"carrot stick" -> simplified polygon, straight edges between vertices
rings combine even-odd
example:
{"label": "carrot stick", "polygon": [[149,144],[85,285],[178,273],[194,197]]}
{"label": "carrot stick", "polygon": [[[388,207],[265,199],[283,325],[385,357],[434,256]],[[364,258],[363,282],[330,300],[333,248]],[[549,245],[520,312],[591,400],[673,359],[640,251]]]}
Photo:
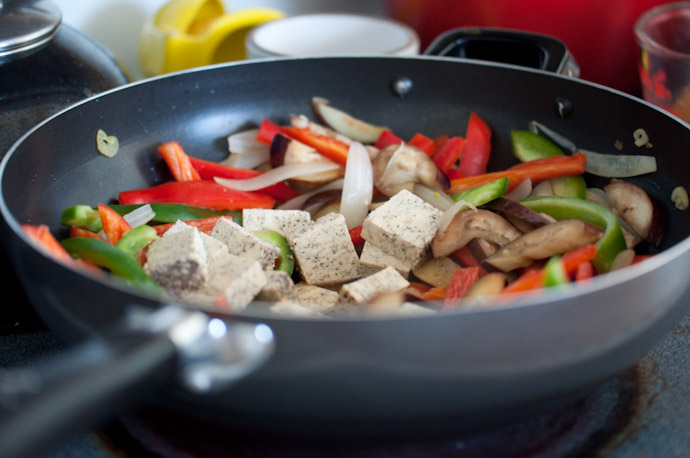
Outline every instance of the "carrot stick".
{"label": "carrot stick", "polygon": [[575,153],[571,155],[555,156],[542,159],[538,159],[518,164],[505,170],[478,175],[453,179],[450,188],[447,192],[453,194],[468,189],[505,177],[509,178],[508,192],[514,188],[527,178],[530,178],[534,184],[549,179],[565,176],[578,175],[584,173],[586,162],[586,156],[582,153]]}
{"label": "carrot stick", "polygon": [[579,265],[593,259],[596,254],[596,245],[587,245],[564,254],[561,261],[567,274],[572,275],[577,269]]}

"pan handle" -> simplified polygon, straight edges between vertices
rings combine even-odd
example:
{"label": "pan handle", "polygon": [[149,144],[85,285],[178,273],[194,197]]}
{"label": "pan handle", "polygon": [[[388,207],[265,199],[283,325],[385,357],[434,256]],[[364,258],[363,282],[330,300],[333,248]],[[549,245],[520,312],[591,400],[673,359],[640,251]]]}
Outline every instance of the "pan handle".
{"label": "pan handle", "polygon": [[480,27],[462,27],[447,31],[435,38],[423,53],[427,55],[481,60],[511,64],[548,71],[574,77],[579,77],[580,71],[579,66],[569,51],[565,43],[553,36],[509,29]]}
{"label": "pan handle", "polygon": [[217,391],[246,376],[265,362],[273,351],[273,336],[269,328],[263,324],[241,323],[227,323],[198,311],[190,311],[175,305],[169,305],[153,313],[140,311],[129,314],[127,322],[105,333],[102,338],[90,340],[55,358],[34,366],[0,371],[0,408],[5,411],[0,416],[0,457],[16,458],[36,456],[46,452],[74,433],[93,425],[122,410],[178,375],[188,388],[199,393]]}

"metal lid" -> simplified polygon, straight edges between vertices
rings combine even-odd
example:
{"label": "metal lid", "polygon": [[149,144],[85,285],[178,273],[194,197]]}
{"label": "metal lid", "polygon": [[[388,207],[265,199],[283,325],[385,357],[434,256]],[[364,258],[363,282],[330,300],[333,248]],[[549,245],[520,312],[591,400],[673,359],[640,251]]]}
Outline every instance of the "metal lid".
{"label": "metal lid", "polygon": [[31,50],[40,46],[51,40],[56,33],[61,22],[61,13],[58,7],[52,2],[48,0],[0,0],[0,58]]}

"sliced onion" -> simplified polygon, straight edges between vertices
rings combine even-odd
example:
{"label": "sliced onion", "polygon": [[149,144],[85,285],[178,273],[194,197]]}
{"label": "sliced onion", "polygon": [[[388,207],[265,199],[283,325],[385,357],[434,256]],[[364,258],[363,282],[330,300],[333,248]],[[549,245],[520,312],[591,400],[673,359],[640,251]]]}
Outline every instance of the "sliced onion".
{"label": "sliced onion", "polygon": [[604,154],[583,150],[579,150],[587,156],[587,162],[585,167],[585,171],[594,175],[610,178],[621,178],[637,176],[657,171],[657,162],[655,156],[635,155],[622,155]]}
{"label": "sliced onion", "polygon": [[531,178],[525,179],[509,193],[504,196],[506,198],[517,201],[527,197],[531,194],[533,188]]}
{"label": "sliced onion", "polygon": [[146,224],[152,220],[155,216],[155,213],[152,208],[150,204],[146,204],[124,215],[124,218],[132,228],[142,225]]}
{"label": "sliced onion", "polygon": [[469,202],[463,200],[459,200],[452,205],[449,209],[445,211],[441,217],[439,222],[439,226],[437,230],[437,234],[440,235],[444,233],[452,221],[456,214],[460,212],[468,209],[477,210],[476,206]]}
{"label": "sliced onion", "polygon": [[252,154],[258,151],[269,150],[269,145],[256,141],[259,129],[255,128],[232,134],[227,137],[229,152],[235,154]]}
{"label": "sliced onion", "polygon": [[445,192],[433,189],[421,184],[417,183],[414,186],[414,194],[433,206],[444,212],[446,211],[455,204],[451,197],[446,194]]}
{"label": "sliced onion", "polygon": [[341,178],[328,183],[316,189],[306,193],[300,195],[290,200],[285,202],[276,208],[281,209],[298,209],[302,208],[302,206],[308,199],[317,194],[325,191],[332,190],[342,189],[343,185],[344,179]]}
{"label": "sliced onion", "polygon": [[563,150],[572,154],[577,151],[577,147],[572,141],[558,133],[550,129],[542,124],[534,120],[529,122],[529,130],[533,132],[541,135],[547,138],[559,146]]}
{"label": "sliced onion", "polygon": [[343,187],[340,208],[340,212],[345,218],[348,228],[351,229],[362,224],[367,215],[373,196],[373,173],[372,164],[368,153],[364,145],[358,142],[353,142],[350,146],[345,170]]}
{"label": "sliced onion", "polygon": [[231,154],[224,160],[220,163],[230,167],[248,169],[255,169],[270,162],[270,154],[268,150],[264,152],[259,152],[251,154]]}
{"label": "sliced onion", "polygon": [[294,177],[327,171],[337,169],[340,165],[333,163],[300,163],[296,164],[289,164],[274,168],[254,177],[246,179],[229,179],[218,177],[214,177],[215,182],[224,186],[228,187],[241,191],[255,191]]}

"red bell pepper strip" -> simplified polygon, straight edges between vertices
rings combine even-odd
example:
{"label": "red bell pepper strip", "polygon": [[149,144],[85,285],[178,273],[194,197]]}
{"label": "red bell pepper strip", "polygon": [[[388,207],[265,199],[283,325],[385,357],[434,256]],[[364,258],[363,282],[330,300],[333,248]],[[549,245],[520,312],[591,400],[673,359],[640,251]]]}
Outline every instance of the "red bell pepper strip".
{"label": "red bell pepper strip", "polygon": [[479,267],[479,277],[483,277],[487,273],[486,269],[482,267],[480,263],[471,251],[468,246],[465,245],[457,250],[450,255],[459,262],[465,267]]}
{"label": "red bell pepper strip", "polygon": [[256,141],[270,146],[274,136],[281,131],[282,127],[279,125],[265,118],[260,125],[257,134]]}
{"label": "red bell pepper strip", "polygon": [[111,208],[104,204],[98,203],[98,210],[101,220],[103,230],[106,236],[106,239],[110,244],[115,245],[122,237],[122,235],[132,229],[123,216]]}
{"label": "red bell pepper strip", "polygon": [[68,253],[51,233],[47,225],[35,225],[23,224],[22,227],[23,231],[31,241],[40,247],[40,249],[53,258],[68,265],[74,265],[74,261],[70,254]]}
{"label": "red bell pepper strip", "polygon": [[[196,228],[200,231],[205,233],[210,234],[220,218],[227,218],[232,220],[232,216],[226,215],[228,216],[218,216],[184,221],[184,223],[188,225]],[[161,236],[176,223],[166,223],[151,226],[155,229],[158,236]]]}
{"label": "red bell pepper strip", "polygon": [[650,254],[644,255],[639,254],[634,256],[632,261],[631,264],[632,265],[641,262],[654,256]]}
{"label": "red bell pepper strip", "polygon": [[267,195],[256,192],[246,192],[231,189],[209,180],[196,180],[181,182],[171,182],[147,188],[124,191],[119,193],[119,203],[124,205],[152,203],[181,203],[219,210],[231,210],[249,208],[273,208],[275,199]]}
{"label": "red bell pepper strip", "polygon": [[[534,266],[525,270],[524,273],[513,282],[509,284],[502,290],[501,294],[529,291],[543,287],[545,282],[546,272],[539,264],[535,264]],[[573,275],[577,276],[577,271],[580,265],[588,263],[591,264],[591,260],[595,257],[597,249],[595,245],[587,245],[565,253],[560,259],[566,274],[572,277]]]}
{"label": "red bell pepper strip", "polygon": [[467,143],[462,154],[462,158],[460,162],[459,170],[460,176],[472,176],[486,173],[486,167],[490,157],[491,149],[491,130],[487,123],[475,113],[471,112],[469,119],[465,138]]}
{"label": "red bell pepper strip", "polygon": [[347,158],[349,151],[349,145],[334,138],[325,135],[317,134],[308,128],[282,127],[281,132],[294,139],[314,148],[322,155],[341,165],[346,165]]}
{"label": "red bell pepper strip", "polygon": [[451,168],[463,154],[463,151],[466,145],[466,140],[461,137],[450,137],[433,155],[432,159],[439,169],[445,173]]}
{"label": "red bell pepper strip", "polygon": [[179,143],[175,141],[159,144],[158,151],[165,161],[175,180],[178,181],[187,181],[200,179],[199,174],[192,165],[187,155]]}
{"label": "red bell pepper strip", "polygon": [[593,265],[591,261],[587,261],[580,264],[576,269],[574,276],[574,281],[580,281],[585,280],[591,278],[594,274],[594,269]]}
{"label": "red bell pepper strip", "polygon": [[387,130],[383,130],[378,139],[374,145],[375,148],[382,149],[393,144],[398,144],[403,143],[402,139],[391,132]]}
{"label": "red bell pepper strip", "polygon": [[469,288],[476,282],[479,277],[479,266],[473,266],[471,267],[459,268],[455,270],[450,283],[447,288],[444,300],[444,309],[452,309],[456,307]]}
{"label": "red bell pepper strip", "polygon": [[[211,180],[215,177],[234,179],[245,179],[260,175],[262,172],[251,169],[232,168],[215,162],[195,158],[190,156],[189,158],[192,165],[197,171],[201,179],[207,180]],[[270,196],[281,202],[285,202],[300,195],[284,182],[280,182],[257,191]]]}
{"label": "red bell pepper strip", "polygon": [[436,145],[432,139],[420,133],[417,133],[410,139],[409,144],[418,148],[425,152],[428,156],[432,157],[436,149]]}
{"label": "red bell pepper strip", "polygon": [[445,134],[443,135],[432,138],[433,144],[434,142],[435,150],[436,150],[440,149],[445,142],[450,138],[450,136]]}
{"label": "red bell pepper strip", "polygon": [[453,166],[445,172],[446,176],[449,180],[453,180],[458,178],[462,178],[462,176],[459,171],[457,167]]}
{"label": "red bell pepper strip", "polygon": [[509,177],[508,193],[526,179],[530,178],[533,184],[553,178],[564,176],[579,175],[585,173],[586,155],[578,152],[571,155],[557,156],[534,160],[518,164],[506,170],[459,178],[451,180],[451,184],[448,193],[453,194],[468,189],[505,177]]}
{"label": "red bell pepper strip", "polygon": [[420,294],[420,298],[425,301],[428,302],[440,301],[444,299],[447,291],[447,287],[439,286],[437,287],[432,287],[425,291]]}
{"label": "red bell pepper strip", "polygon": [[87,237],[105,240],[97,233],[80,227],[74,226],[70,226],[70,237]]}
{"label": "red bell pepper strip", "polygon": [[361,236],[362,228],[362,224],[349,230],[349,234],[357,253],[361,253],[361,251],[365,242],[364,238]]}

